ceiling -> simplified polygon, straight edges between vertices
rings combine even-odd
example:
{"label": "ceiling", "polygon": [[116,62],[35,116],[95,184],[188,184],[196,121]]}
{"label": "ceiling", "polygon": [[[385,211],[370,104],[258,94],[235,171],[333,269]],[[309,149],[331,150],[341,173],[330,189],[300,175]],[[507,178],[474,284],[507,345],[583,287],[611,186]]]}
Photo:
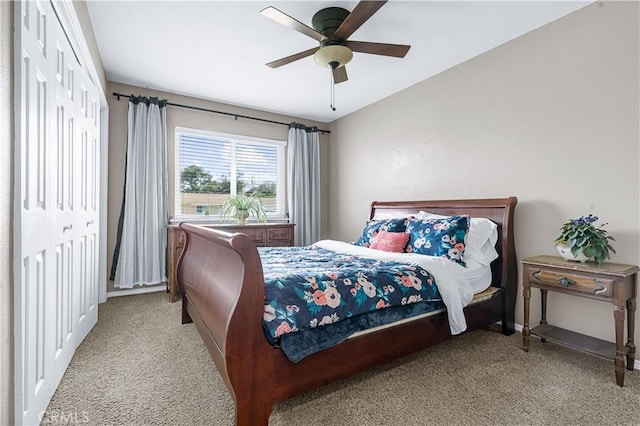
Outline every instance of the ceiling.
{"label": "ceiling", "polygon": [[317,66],[311,56],[275,69],[268,68],[265,63],[317,46],[317,41],[262,16],[259,12],[267,6],[273,6],[311,27],[312,14],[323,8],[336,5],[352,11],[357,1],[89,1],[88,8],[108,80],[288,115],[328,123],[430,77],[585,6],[588,1],[389,1],[351,36],[350,40],[405,44],[412,46],[404,59],[356,53],[347,67],[349,80],[335,86],[335,111],[330,110],[330,70]]}

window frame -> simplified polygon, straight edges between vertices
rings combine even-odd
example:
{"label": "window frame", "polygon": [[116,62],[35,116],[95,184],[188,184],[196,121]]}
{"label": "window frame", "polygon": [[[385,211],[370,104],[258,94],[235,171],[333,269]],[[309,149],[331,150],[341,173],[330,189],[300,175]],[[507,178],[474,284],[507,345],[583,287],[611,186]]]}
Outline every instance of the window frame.
{"label": "window frame", "polygon": [[[234,151],[233,157],[235,157],[235,144],[239,143],[259,145],[264,145],[277,148],[276,155],[276,211],[267,213],[267,220],[275,221],[288,219],[286,208],[286,150],[287,142],[282,140],[264,138],[220,132],[208,130],[176,126],[174,134],[174,200],[172,220],[181,221],[221,221],[220,215],[188,214],[178,213],[178,207],[182,204],[181,181],[181,159],[180,150],[181,146],[180,135],[187,134],[218,139],[232,143]],[[232,193],[236,191],[235,182],[235,176],[236,170],[232,170],[232,175],[230,176]]]}

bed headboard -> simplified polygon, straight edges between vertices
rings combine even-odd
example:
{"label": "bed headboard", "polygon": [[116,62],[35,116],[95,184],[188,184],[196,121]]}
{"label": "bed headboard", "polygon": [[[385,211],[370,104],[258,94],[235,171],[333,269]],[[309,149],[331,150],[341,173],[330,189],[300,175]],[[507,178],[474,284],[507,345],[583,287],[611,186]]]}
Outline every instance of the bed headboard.
{"label": "bed headboard", "polygon": [[[415,215],[421,210],[443,215],[467,214],[472,217],[483,217],[491,220],[498,225],[498,240],[495,247],[500,257],[492,263],[492,286],[504,288],[505,294],[505,309],[513,315],[517,293],[517,264],[514,241],[514,213],[517,202],[516,196],[506,198],[492,199],[417,201],[375,201],[371,203],[369,220],[381,213]],[[506,320],[513,322],[513,316]]]}

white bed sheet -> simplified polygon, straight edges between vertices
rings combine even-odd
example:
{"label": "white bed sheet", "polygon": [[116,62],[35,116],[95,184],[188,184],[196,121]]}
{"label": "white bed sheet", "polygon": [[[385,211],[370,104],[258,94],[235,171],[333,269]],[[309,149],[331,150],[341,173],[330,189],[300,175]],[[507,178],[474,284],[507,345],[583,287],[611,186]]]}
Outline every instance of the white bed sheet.
{"label": "white bed sheet", "polygon": [[473,290],[474,294],[477,294],[487,289],[491,285],[492,279],[491,267],[483,264],[474,259],[469,259],[465,258],[466,267],[464,272]]}
{"label": "white bed sheet", "polygon": [[443,258],[410,253],[393,253],[357,246],[344,242],[332,240],[321,240],[314,245],[332,251],[382,260],[417,265],[428,271],[434,278],[447,310],[451,333],[455,335],[464,332],[467,327],[463,309],[473,299],[474,291],[465,273],[465,267]]}

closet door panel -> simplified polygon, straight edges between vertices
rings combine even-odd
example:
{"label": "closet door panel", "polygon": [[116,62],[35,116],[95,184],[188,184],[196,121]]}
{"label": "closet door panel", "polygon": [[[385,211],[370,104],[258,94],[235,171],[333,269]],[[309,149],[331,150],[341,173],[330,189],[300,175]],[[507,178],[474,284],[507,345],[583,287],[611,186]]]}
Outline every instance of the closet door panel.
{"label": "closet door panel", "polygon": [[15,154],[17,167],[15,185],[14,287],[15,327],[15,415],[17,424],[38,424],[76,349],[97,322],[98,281],[98,228],[99,148],[98,91],[79,61],[51,3],[47,1],[15,2],[16,101],[17,113]]}

